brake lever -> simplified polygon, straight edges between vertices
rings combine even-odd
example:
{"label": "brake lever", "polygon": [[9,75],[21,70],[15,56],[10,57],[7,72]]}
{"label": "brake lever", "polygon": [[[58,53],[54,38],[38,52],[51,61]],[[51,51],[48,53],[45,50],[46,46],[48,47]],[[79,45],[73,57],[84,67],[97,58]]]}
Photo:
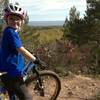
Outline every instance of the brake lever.
{"label": "brake lever", "polygon": [[34,55],[36,58],[37,60],[38,58],[39,64],[36,65],[40,67],[39,68],[43,70],[47,68],[47,64],[38,57],[40,56]]}
{"label": "brake lever", "polygon": [[47,64],[45,62],[41,61],[40,64],[41,62],[40,68],[43,70],[47,68]]}

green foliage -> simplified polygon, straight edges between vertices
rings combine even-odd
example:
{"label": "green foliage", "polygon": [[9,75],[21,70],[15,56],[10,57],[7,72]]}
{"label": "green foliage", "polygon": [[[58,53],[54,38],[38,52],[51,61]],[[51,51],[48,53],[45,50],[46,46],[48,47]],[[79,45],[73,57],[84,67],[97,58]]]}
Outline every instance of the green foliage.
{"label": "green foliage", "polygon": [[[73,44],[76,44],[79,45],[79,46],[88,42],[89,39],[89,36],[88,33],[86,29],[87,29],[87,25],[86,25],[86,22],[83,20],[82,19],[75,19],[74,22],[71,21],[68,21],[67,25],[66,25],[66,29],[65,30],[66,30],[64,33],[64,37],[67,38],[69,41],[72,41]],[[66,30],[67,29],[67,30]]]}
{"label": "green foliage", "polygon": [[88,4],[89,6],[87,7],[86,16],[85,15],[84,19],[80,19],[79,20],[78,13],[75,8],[70,10],[70,18],[69,22],[68,20],[65,21],[64,26],[64,36],[67,40],[68,39],[74,43],[80,46],[81,45],[87,43],[91,41],[100,41],[100,27],[99,29],[100,25],[100,8],[99,10],[100,5],[100,1],[96,2],[97,1],[92,1]]}
{"label": "green foliage", "polygon": [[26,25],[22,28],[24,29],[22,30],[20,35],[22,40],[23,40],[24,45],[29,49],[31,50],[42,45],[44,45],[52,43],[52,42],[57,40],[58,39],[62,38],[63,32],[62,33],[62,28],[61,27],[57,28],[59,27],[42,27],[44,28],[40,27],[35,27]]}
{"label": "green foliage", "polygon": [[[25,26],[26,27],[22,32],[21,37],[26,48],[30,51],[36,53],[38,53],[41,59],[43,59],[47,64],[49,69],[53,70],[62,75],[67,75],[68,71],[71,71],[73,73],[79,74],[77,73],[80,72],[84,74],[92,74],[94,75],[100,71],[98,65],[97,61],[98,57],[96,54],[98,54],[98,52],[100,52],[98,45],[96,46],[97,43],[93,42],[91,44],[91,42],[87,44],[81,45],[80,48],[78,46],[71,44],[73,43],[66,40],[63,40],[62,36],[63,36],[62,28],[61,27],[57,28],[55,27],[49,28],[42,27],[44,28]],[[96,49],[97,47],[98,49],[98,50]],[[31,30],[31,34],[30,32]],[[23,33],[24,32],[26,33]]]}
{"label": "green foliage", "polygon": [[[89,72],[98,73],[100,73],[100,53],[99,55],[100,51],[100,45],[99,47],[100,43],[100,0],[96,1],[98,0],[87,0],[87,6],[88,4],[86,14],[83,19],[81,19],[74,16],[78,14],[75,14],[76,9],[75,11],[75,8],[74,11],[70,11],[75,13],[71,14],[71,19],[69,20],[67,20],[67,17],[63,27],[64,29],[64,38],[67,40],[71,41],[74,44],[79,46],[77,47],[81,50],[80,52],[84,51],[80,48],[84,47],[85,49],[84,45],[87,45],[89,50],[90,50],[90,54],[86,58],[87,60],[86,61],[88,66],[86,66],[90,69]],[[87,52],[86,50],[85,52]]]}
{"label": "green foliage", "polygon": [[86,20],[88,28],[87,30],[89,31],[87,32],[91,34],[90,37],[92,41],[95,41],[99,43],[100,39],[100,33],[99,35],[100,31],[100,27],[99,29],[100,25],[100,8],[99,10],[100,6],[100,1],[93,0],[90,2],[89,0],[88,4],[89,2],[89,6],[87,8],[86,15],[84,20]]}
{"label": "green foliage", "polygon": [[64,38],[70,40],[75,44],[76,44],[80,45],[82,43],[80,42],[84,42],[79,40],[82,40],[83,36],[82,31],[84,30],[82,28],[84,27],[85,28],[83,25],[85,22],[79,18],[80,13],[79,13],[75,7],[72,7],[70,10],[69,16],[69,20],[66,18],[65,22],[63,26],[64,30]]}
{"label": "green foliage", "polygon": [[100,0],[87,0],[87,5],[88,3],[86,14],[88,17],[94,19],[94,18],[99,19],[100,19]]}
{"label": "green foliage", "polygon": [[80,13],[80,11],[79,13],[74,5],[70,10],[69,17],[70,15],[69,20],[72,22],[74,22],[74,20],[79,19]]}

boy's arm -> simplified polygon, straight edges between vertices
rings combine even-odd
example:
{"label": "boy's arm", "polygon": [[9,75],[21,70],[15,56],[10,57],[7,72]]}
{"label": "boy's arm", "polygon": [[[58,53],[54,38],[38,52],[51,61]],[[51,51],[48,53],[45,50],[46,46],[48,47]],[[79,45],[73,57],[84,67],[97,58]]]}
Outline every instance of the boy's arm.
{"label": "boy's arm", "polygon": [[17,51],[21,53],[25,58],[30,60],[30,59],[34,61],[36,60],[36,56],[35,58],[28,50],[23,47],[19,47],[21,48],[17,48]]}

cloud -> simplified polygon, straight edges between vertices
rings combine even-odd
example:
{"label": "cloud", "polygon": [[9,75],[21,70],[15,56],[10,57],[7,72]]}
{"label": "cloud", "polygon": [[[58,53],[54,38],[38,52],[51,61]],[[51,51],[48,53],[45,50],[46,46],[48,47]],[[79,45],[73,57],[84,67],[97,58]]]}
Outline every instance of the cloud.
{"label": "cloud", "polygon": [[[85,10],[86,10],[86,0],[16,0],[18,2],[28,11],[29,16],[30,20],[48,20],[46,19],[51,20],[63,20],[67,17],[65,16],[68,16],[70,8],[74,6],[76,7],[78,11],[80,11],[81,16],[83,15]],[[9,1],[11,2],[15,2],[15,0],[11,0]]]}

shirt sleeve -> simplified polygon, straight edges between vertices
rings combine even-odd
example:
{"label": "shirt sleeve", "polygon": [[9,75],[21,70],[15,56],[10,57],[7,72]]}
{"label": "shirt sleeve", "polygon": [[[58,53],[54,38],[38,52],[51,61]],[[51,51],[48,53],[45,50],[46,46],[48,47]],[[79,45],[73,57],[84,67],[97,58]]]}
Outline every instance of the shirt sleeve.
{"label": "shirt sleeve", "polygon": [[22,47],[22,43],[19,37],[19,36],[18,32],[12,31],[10,30],[9,34],[8,35],[8,39],[9,45],[13,48],[18,48]]}

